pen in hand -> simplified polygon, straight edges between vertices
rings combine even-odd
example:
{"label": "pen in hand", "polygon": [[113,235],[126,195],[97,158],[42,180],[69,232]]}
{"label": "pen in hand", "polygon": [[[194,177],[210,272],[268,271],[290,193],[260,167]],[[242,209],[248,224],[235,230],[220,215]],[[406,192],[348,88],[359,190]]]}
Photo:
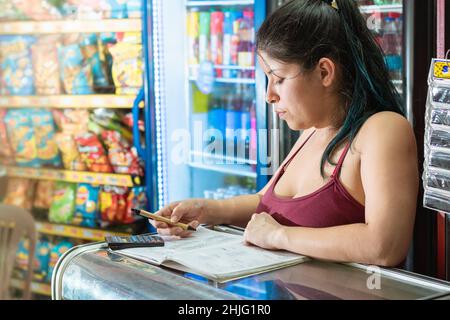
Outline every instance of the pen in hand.
{"label": "pen in hand", "polygon": [[187,230],[192,231],[196,231],[196,228],[193,227],[187,224],[186,224],[179,222],[174,223],[168,218],[145,211],[146,210],[132,208],[133,212],[142,216],[150,219],[162,222],[164,222],[170,225],[179,227],[186,231]]}

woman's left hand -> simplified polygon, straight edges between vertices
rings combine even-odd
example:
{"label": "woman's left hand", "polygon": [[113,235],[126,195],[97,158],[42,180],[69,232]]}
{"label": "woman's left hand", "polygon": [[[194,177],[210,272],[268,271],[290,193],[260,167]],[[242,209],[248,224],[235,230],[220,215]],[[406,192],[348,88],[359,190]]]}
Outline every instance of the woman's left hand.
{"label": "woman's left hand", "polygon": [[244,238],[246,242],[250,243],[263,248],[275,250],[276,249],[281,249],[280,242],[280,234],[282,230],[283,226],[278,223],[272,216],[265,212],[257,214],[253,214],[251,219],[247,225],[244,234]]}

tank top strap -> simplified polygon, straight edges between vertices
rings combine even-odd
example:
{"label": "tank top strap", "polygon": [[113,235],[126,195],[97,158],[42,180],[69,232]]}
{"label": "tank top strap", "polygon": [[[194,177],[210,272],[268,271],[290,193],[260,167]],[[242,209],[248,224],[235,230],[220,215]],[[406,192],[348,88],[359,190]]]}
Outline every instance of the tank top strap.
{"label": "tank top strap", "polygon": [[341,155],[335,168],[333,172],[332,177],[339,177],[341,168],[346,155],[351,145],[351,141],[349,141],[346,145]]}
{"label": "tank top strap", "polygon": [[305,140],[300,146],[288,160],[283,166],[283,167],[281,171],[284,171],[286,167],[298,153],[311,137],[316,131],[315,129]]}

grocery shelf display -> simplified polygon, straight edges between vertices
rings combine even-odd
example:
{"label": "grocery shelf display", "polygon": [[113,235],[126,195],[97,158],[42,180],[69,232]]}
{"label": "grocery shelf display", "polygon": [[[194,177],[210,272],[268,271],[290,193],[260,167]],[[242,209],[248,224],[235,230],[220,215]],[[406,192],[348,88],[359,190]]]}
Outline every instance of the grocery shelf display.
{"label": "grocery shelf display", "polygon": [[[145,63],[149,48],[144,46],[151,31],[144,14],[145,0],[118,1],[114,0],[86,1],[82,0],[66,1],[40,0],[22,1],[0,1],[0,145],[0,165],[5,176],[1,179],[0,202],[25,208],[34,214],[39,238],[35,261],[35,274],[33,292],[46,295],[51,277],[51,267],[68,248],[85,242],[102,241],[106,235],[125,235],[146,231],[149,227],[147,221],[132,214],[131,207],[149,208],[153,207],[149,185],[154,177],[147,162],[148,157],[143,151],[151,133],[148,108],[152,102],[145,88],[148,69]],[[20,277],[27,254],[27,241],[23,241],[18,252],[14,287],[20,287]]]}

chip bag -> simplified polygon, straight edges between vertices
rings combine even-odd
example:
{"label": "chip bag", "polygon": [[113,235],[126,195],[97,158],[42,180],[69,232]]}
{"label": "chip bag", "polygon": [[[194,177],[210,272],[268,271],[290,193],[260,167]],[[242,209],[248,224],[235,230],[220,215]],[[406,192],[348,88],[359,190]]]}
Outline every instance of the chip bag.
{"label": "chip bag", "polygon": [[31,45],[35,42],[35,38],[31,36],[0,36],[0,95],[34,95],[33,69],[31,55]]}
{"label": "chip bag", "polygon": [[73,136],[69,134],[63,133],[58,133],[55,135],[55,139],[62,156],[63,164],[65,169],[75,171],[85,171],[87,167],[82,160]]}
{"label": "chip bag", "polygon": [[123,220],[125,224],[133,223],[136,219],[135,220],[135,215],[132,210],[134,208],[144,208],[147,206],[148,202],[146,192],[146,188],[143,186],[139,186],[137,187],[132,187],[127,197],[127,207],[126,214]]}
{"label": "chip bag", "polygon": [[40,164],[56,167],[60,167],[62,163],[61,162],[61,158],[59,154],[57,145],[55,137],[55,127],[51,111],[40,109],[31,109],[30,112],[31,119],[33,124],[36,142],[37,150],[37,155],[40,160]]}
{"label": "chip bag", "polygon": [[7,184],[6,193],[3,203],[23,208],[27,210],[31,210],[35,189],[35,181],[33,180],[22,178],[9,178]]}
{"label": "chip bag", "polygon": [[8,136],[12,147],[14,151],[16,163],[20,166],[33,167],[40,167],[41,162],[38,156],[38,150],[36,142],[36,137],[34,133],[33,123],[32,123],[29,109],[14,109],[8,111],[5,117],[5,121],[7,128]]}
{"label": "chip bag", "polygon": [[97,136],[89,132],[84,134],[76,136],[75,139],[81,158],[87,167],[90,171],[106,173],[112,173],[113,171],[103,146],[100,142]]}
{"label": "chip bag", "polygon": [[14,155],[10,144],[8,138],[7,134],[7,130],[5,122],[5,118],[7,110],[3,109],[0,109],[0,147],[0,160],[0,164],[6,165],[10,165],[14,164]]}
{"label": "chip bag", "polygon": [[50,252],[50,257],[47,275],[46,281],[49,282],[51,281],[53,272],[56,265],[60,257],[66,252],[74,246],[75,245],[71,242],[67,240],[62,240],[62,241],[53,246],[53,247]]}
{"label": "chip bag", "polygon": [[100,192],[100,216],[102,224],[117,224],[124,223],[126,215],[127,205],[127,196],[128,188],[122,187],[108,186],[104,186]]}
{"label": "chip bag", "polygon": [[52,36],[46,36],[41,38],[31,47],[33,66],[33,72],[35,89],[37,94],[48,95],[56,95],[62,93],[61,83],[59,75],[59,64],[57,50],[58,37]]}
{"label": "chip bag", "polygon": [[59,60],[61,64],[61,69],[60,76],[67,94],[93,94],[93,80],[91,66],[85,62],[81,50],[80,45],[76,43],[62,46],[58,48]]}
{"label": "chip bag", "polygon": [[50,209],[52,202],[53,195],[54,191],[54,187],[55,181],[41,180],[37,182],[36,191],[36,193],[33,206],[36,208],[43,209]]}
{"label": "chip bag", "polygon": [[49,215],[48,217],[51,222],[68,224],[72,221],[74,214],[75,206],[76,188],[76,184],[59,181],[55,183],[55,187],[53,195],[53,201],[49,211]]}
{"label": "chip bag", "polygon": [[75,211],[74,224],[91,227],[95,227],[97,224],[99,208],[98,204],[99,202],[99,194],[100,188],[89,184],[81,183],[77,186],[76,206]]}

